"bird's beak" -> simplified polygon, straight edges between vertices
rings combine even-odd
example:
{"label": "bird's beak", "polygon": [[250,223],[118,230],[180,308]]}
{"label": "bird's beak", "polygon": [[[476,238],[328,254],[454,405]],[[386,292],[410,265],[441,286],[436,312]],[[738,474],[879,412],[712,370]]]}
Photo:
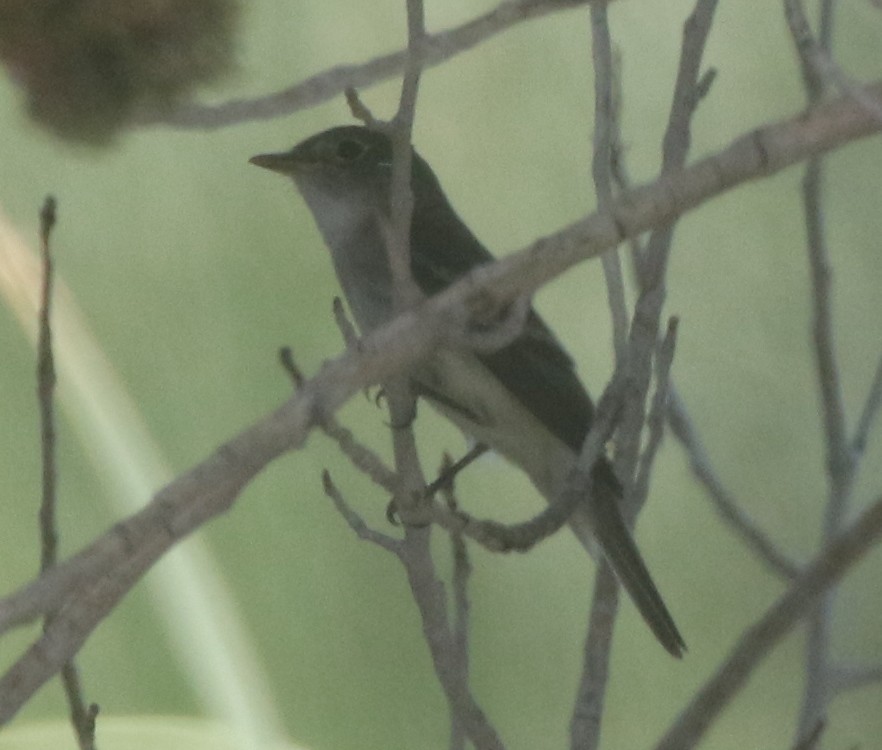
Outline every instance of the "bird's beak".
{"label": "bird's beak", "polygon": [[283,174],[289,175],[294,172],[302,161],[290,152],[276,153],[261,154],[254,156],[249,159],[249,163]]}

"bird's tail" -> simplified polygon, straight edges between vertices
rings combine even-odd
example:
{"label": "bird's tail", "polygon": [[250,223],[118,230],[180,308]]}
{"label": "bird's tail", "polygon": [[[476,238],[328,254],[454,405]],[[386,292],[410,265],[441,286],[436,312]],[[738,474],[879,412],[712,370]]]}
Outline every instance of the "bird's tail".
{"label": "bird's tail", "polygon": [[590,547],[592,534],[620,582],[628,593],[645,621],[665,649],[679,659],[686,649],[686,645],[671,616],[647,568],[622,515],[620,505],[622,497],[621,489],[611,469],[605,465],[599,463],[594,475],[592,496],[589,504],[578,507],[572,517],[570,524],[577,536],[583,544]]}

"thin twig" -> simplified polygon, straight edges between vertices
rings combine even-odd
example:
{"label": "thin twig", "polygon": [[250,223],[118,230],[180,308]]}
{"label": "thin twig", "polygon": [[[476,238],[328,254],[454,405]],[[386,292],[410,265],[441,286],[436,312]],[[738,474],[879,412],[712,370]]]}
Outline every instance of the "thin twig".
{"label": "thin twig", "polygon": [[356,89],[352,86],[348,86],[344,91],[345,98],[348,106],[353,117],[364,123],[367,128],[380,128],[382,124],[377,121],[368,107],[362,101]]}
{"label": "thin twig", "polygon": [[882,683],[882,663],[869,666],[858,665],[852,666],[832,666],[830,673],[830,687],[832,693],[840,693]]}
{"label": "thin twig", "polygon": [[359,538],[372,543],[396,554],[400,553],[401,544],[399,540],[370,528],[361,516],[352,509],[348,504],[332,479],[329,471],[325,470],[322,474],[322,480],[324,492],[332,501],[337,510],[352,530]]}
{"label": "thin twig", "polygon": [[834,533],[845,510],[846,492],[853,464],[849,450],[841,378],[835,353],[831,303],[831,270],[824,228],[822,185],[822,167],[819,159],[812,159],[807,166],[804,182],[805,215],[808,237],[807,248],[811,273],[812,287],[811,299],[813,308],[813,340],[816,359],[818,380],[824,417],[824,431],[827,455],[827,467],[831,484],[831,490],[837,499],[833,504],[833,516],[828,521],[828,533]]}
{"label": "thin twig", "polygon": [[[848,442],[842,382],[836,356],[831,304],[831,268],[826,238],[823,205],[823,167],[821,157],[815,157],[807,163],[803,183],[803,204],[807,238],[806,247],[811,278],[812,338],[823,418],[823,432],[826,454],[828,493],[822,529],[822,541],[827,544],[838,533],[846,514],[855,476],[855,462]],[[835,591],[831,591],[819,601],[808,623],[805,651],[805,684],[796,737],[797,742],[810,735],[816,726],[824,721],[831,696],[830,681],[830,645]],[[801,0],[785,0],[785,14],[802,69],[804,85],[809,106],[817,106],[825,95],[825,78],[818,64],[817,49],[829,54],[832,37],[833,6],[829,0],[820,0],[821,26],[818,41],[813,38]]]}
{"label": "thin twig", "polygon": [[[612,176],[612,156],[619,132],[618,114],[614,96],[616,74],[612,51],[607,14],[607,4],[592,4],[590,11],[590,16],[593,66],[594,70],[594,107],[595,111],[592,168],[598,210],[606,210],[613,199]],[[623,365],[627,349],[628,315],[620,257],[617,248],[601,255],[613,328],[613,339],[617,368]]]}
{"label": "thin twig", "polygon": [[56,220],[56,201],[50,196],[45,199],[40,215],[40,240],[43,269],[37,345],[37,392],[40,417],[42,480],[42,499],[39,514],[39,521],[41,541],[41,573],[55,565],[57,557],[57,533],[55,521],[56,505],[56,439],[54,413],[54,391],[56,384],[56,376],[52,344],[51,313],[53,277],[53,265],[50,247],[50,235]]}
{"label": "thin twig", "polygon": [[[471,738],[477,747],[500,747],[498,739],[468,692],[466,662],[461,652],[465,642],[452,636],[446,617],[446,606],[437,600],[437,590],[440,586],[428,551],[429,537],[425,530],[414,531],[414,498],[422,505],[429,499],[422,489],[424,485],[411,426],[414,403],[406,378],[398,375],[386,384],[385,391],[391,414],[396,471],[391,473],[383,467],[384,481],[395,489],[396,509],[406,525],[404,539],[399,541],[371,529],[348,505],[326,471],[323,476],[325,491],[357,535],[395,553],[405,566],[423,622],[436,670],[448,697],[454,731],[451,736]],[[378,122],[354,92],[349,90],[347,98],[354,115],[378,128],[387,129],[393,141],[392,215],[391,226],[385,237],[390,265],[393,269],[397,310],[405,310],[413,304],[406,290],[413,283],[410,272],[409,245],[412,208],[410,136],[419,77],[418,65],[408,66],[399,113],[390,125]],[[423,34],[422,7],[418,0],[408,0],[409,48],[415,48]],[[335,317],[349,348],[356,346],[358,339],[339,299],[334,304]],[[351,434],[326,419],[324,429],[338,438],[338,442],[353,462],[359,464],[352,450]],[[373,458],[372,464],[382,467],[380,460],[363,445],[358,452]]]}
{"label": "thin twig", "polygon": [[[37,345],[37,387],[40,416],[42,460],[42,500],[39,515],[41,543],[41,574],[56,565],[58,536],[56,525],[57,477],[54,391],[57,382],[52,341],[51,314],[54,276],[50,240],[51,233],[56,221],[56,202],[54,197],[47,196],[40,214],[40,239],[43,270]],[[69,708],[71,721],[81,750],[95,750],[95,722],[99,709],[96,703],[87,707],[77,668],[72,658],[61,667],[61,678]],[[48,627],[54,616],[53,611],[46,614],[44,627]]]}
{"label": "thin twig", "polygon": [[[408,40],[403,81],[398,110],[392,121],[384,125],[392,144],[392,171],[390,191],[390,221],[380,221],[392,277],[394,306],[397,313],[410,309],[423,297],[412,278],[410,241],[413,209],[413,195],[411,187],[412,157],[411,135],[421,72],[421,63],[417,51],[425,35],[422,0],[406,0]],[[426,523],[425,479],[419,460],[412,424],[416,411],[415,395],[405,374],[398,374],[383,385],[390,413],[396,472],[400,479],[401,491],[395,499],[396,509],[405,525]]]}
{"label": "thin twig", "polygon": [[581,674],[570,725],[570,750],[588,750],[598,747],[609,675],[611,648],[615,623],[618,611],[620,586],[608,562],[602,558],[595,572],[587,635],[584,642]]}
{"label": "thin twig", "polygon": [[[589,612],[589,624],[583,652],[583,663],[578,691],[570,726],[570,745],[573,750],[591,750],[599,746],[606,687],[609,677],[610,657],[614,626],[619,604],[618,585],[615,576],[606,561],[602,561],[596,573],[591,606]],[[641,460],[641,470],[638,474],[635,491],[640,491],[641,481],[646,482],[650,471],[653,457],[661,440],[669,373],[674,351],[676,319],[671,319],[657,362],[657,386],[656,397],[650,415],[651,437],[647,448]]]}
{"label": "thin twig", "polygon": [[786,579],[793,579],[800,571],[800,565],[787,557],[740,505],[722,482],[704,446],[704,442],[678,391],[672,385],[669,389],[668,422],[672,433],[682,445],[688,457],[693,474],[704,487],[717,513],[759,559],[774,573]]}
{"label": "thin twig", "polygon": [[[453,618],[452,631],[454,652],[458,669],[468,683],[469,677],[469,657],[470,605],[468,594],[468,585],[472,570],[467,548],[462,534],[455,530],[450,530],[450,537],[453,566],[451,582],[453,605]],[[450,456],[446,453],[438,475],[451,477],[440,489],[445,504],[451,511],[455,511],[457,504],[453,483],[456,475],[452,470],[454,464]],[[451,714],[450,750],[464,750],[467,737],[461,718],[455,714]]]}
{"label": "thin twig", "polygon": [[[612,176],[619,191],[628,191],[633,189],[635,183],[630,175],[626,157],[627,152],[620,131],[612,142],[612,152],[610,156]],[[624,96],[622,90],[622,80],[621,69],[623,65],[620,53],[614,61],[613,71],[615,75],[613,79],[613,90],[612,95],[618,124],[624,104]],[[646,248],[641,236],[628,237],[629,254],[632,275],[635,279],[639,278],[640,269]]]}
{"label": "thin twig", "polygon": [[815,99],[820,98],[823,93],[824,87],[823,77],[816,56],[816,51],[820,48],[811,30],[802,0],[784,0],[784,11],[790,34],[795,46],[805,89]]}
{"label": "thin twig", "polygon": [[882,404],[882,355],[880,355],[869,391],[855,429],[851,444],[851,452],[857,461],[864,453],[870,430]]}
{"label": "thin twig", "polygon": [[[621,428],[617,436],[616,464],[622,477],[632,477],[639,457],[647,396],[652,372],[652,359],[659,333],[661,314],[666,295],[665,278],[675,224],[671,222],[652,231],[639,273],[640,293],[636,302],[630,333],[628,363],[628,378],[631,390],[627,399]],[[718,0],[697,0],[694,9],[684,25],[681,53],[673,97],[662,149],[662,175],[670,175],[684,168],[691,139],[691,123],[703,90],[700,86],[702,59]],[[633,507],[627,510],[634,518],[639,510],[637,499],[629,497]]]}
{"label": "thin twig", "polygon": [[[625,360],[629,391],[625,398],[622,423],[616,437],[616,465],[620,476],[633,479],[638,462],[653,355],[656,350],[660,317],[665,296],[664,279],[672,234],[672,224],[653,232],[638,277],[640,293],[635,306]],[[576,707],[571,722],[571,747],[592,749],[598,746],[613,629],[618,603],[616,581],[604,564],[597,572],[583,659],[583,667]],[[688,147],[691,118],[698,98],[695,93],[704,45],[712,22],[716,2],[699,0],[684,28],[680,65],[663,150],[663,175],[683,168]],[[611,55],[606,17],[592,7],[594,38],[602,52],[601,71],[606,77],[601,95],[609,91],[610,102],[614,87]],[[610,201],[614,144],[608,134],[602,153],[604,160],[601,186]],[[623,510],[632,523],[645,498],[637,495],[633,483],[627,495],[629,504]],[[608,127],[608,121],[601,120],[600,127]]]}
{"label": "thin twig", "polygon": [[350,430],[333,418],[325,421],[322,427],[323,432],[335,442],[343,454],[347,457],[354,467],[363,473],[386,492],[395,495],[398,489],[397,475],[386,464],[377,453],[356,438]]}
{"label": "thin twig", "polygon": [[808,733],[804,738],[800,740],[793,746],[792,750],[816,750],[816,749],[826,727],[825,721],[819,721]]}
{"label": "thin twig", "polygon": [[[570,745],[573,750],[592,750],[598,746],[609,673],[613,631],[618,609],[618,583],[608,563],[602,558],[595,574],[585,642],[583,648],[583,664],[570,722]],[[619,84],[612,48],[606,4],[590,7],[591,46],[594,72],[594,129],[592,171],[598,210],[607,210],[613,202],[612,165],[614,152],[620,139],[616,92]],[[629,319],[619,252],[617,248],[601,255],[612,324],[616,371],[624,373],[628,352],[627,343]]]}
{"label": "thin twig", "polygon": [[871,116],[882,122],[882,105],[867,96],[861,87],[860,83],[847,74],[831,56],[828,51],[821,47],[816,47],[814,51],[815,63],[825,79],[838,89],[842,94],[852,97],[856,102],[866,109]]}
{"label": "thin twig", "polygon": [[848,441],[841,378],[835,352],[831,304],[831,271],[824,229],[822,185],[822,167],[819,159],[812,159],[807,166],[804,181],[805,218],[808,236],[807,246],[812,284],[813,326],[812,330],[818,380],[824,418],[824,432],[831,494],[825,526],[827,537],[835,533],[846,511],[854,465]]}
{"label": "thin twig", "polygon": [[391,232],[386,234],[386,243],[394,288],[394,297],[397,311],[401,312],[417,302],[419,297],[411,271],[410,255],[413,250],[410,246],[410,239],[413,209],[413,195],[411,187],[412,155],[411,139],[421,72],[421,65],[417,51],[425,36],[424,15],[422,0],[406,0],[407,10],[408,44],[404,75],[398,111],[390,124],[389,133],[393,150],[391,188]]}
{"label": "thin twig", "polygon": [[647,497],[652,469],[663,439],[670,389],[670,378],[676,344],[678,318],[670,317],[665,335],[657,351],[655,359],[655,390],[647,417],[648,437],[638,465],[633,491],[638,503],[642,505]]}

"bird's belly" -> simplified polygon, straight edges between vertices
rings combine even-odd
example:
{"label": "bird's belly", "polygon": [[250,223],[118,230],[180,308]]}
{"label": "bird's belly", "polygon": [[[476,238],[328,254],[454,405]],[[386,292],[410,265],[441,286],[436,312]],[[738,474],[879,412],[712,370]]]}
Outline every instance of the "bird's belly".
{"label": "bird's belly", "polygon": [[511,394],[479,359],[467,351],[441,350],[419,366],[414,373],[414,378],[424,389],[432,406],[460,428],[468,436],[487,445],[526,472],[537,489],[549,500],[556,498],[575,459],[573,451],[555,436]]}

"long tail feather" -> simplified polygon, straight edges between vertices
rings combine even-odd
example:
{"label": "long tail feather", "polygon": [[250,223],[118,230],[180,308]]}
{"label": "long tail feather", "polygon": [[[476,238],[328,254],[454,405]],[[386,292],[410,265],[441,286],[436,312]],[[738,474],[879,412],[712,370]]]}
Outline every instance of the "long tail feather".
{"label": "long tail feather", "polygon": [[590,545],[592,534],[620,582],[628,593],[645,621],[664,648],[675,657],[680,658],[686,650],[686,645],[650,574],[623,518],[620,507],[621,493],[601,476],[595,483],[590,508],[584,506],[576,509],[570,524],[584,545]]}

